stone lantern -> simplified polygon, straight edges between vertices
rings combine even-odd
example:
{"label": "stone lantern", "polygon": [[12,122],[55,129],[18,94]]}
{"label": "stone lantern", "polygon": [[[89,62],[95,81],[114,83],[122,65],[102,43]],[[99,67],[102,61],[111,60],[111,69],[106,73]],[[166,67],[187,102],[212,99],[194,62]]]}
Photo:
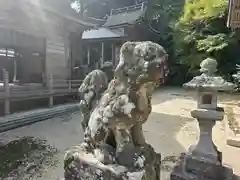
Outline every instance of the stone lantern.
{"label": "stone lantern", "polygon": [[224,116],[224,109],[217,106],[217,91],[233,91],[235,87],[233,83],[227,82],[220,76],[216,76],[215,73],[217,70],[217,63],[215,59],[208,58],[203,60],[200,66],[201,75],[193,78],[190,82],[184,84],[184,87],[189,88],[196,89],[198,94],[197,105],[197,109],[191,112],[192,117],[196,118],[198,122],[200,131],[199,139],[196,145],[191,145],[187,153],[182,157],[180,164],[176,166],[171,176],[172,180],[186,179],[203,180],[209,179],[218,180],[229,179],[232,173],[229,169],[224,167],[222,164],[222,154],[217,149],[212,139],[212,129],[216,122],[223,120]]}

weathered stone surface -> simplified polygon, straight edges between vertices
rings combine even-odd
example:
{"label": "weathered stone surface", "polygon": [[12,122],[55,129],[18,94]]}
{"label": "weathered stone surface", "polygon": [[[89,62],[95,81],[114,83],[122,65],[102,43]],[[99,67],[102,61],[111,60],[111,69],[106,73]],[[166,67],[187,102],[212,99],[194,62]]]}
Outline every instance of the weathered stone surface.
{"label": "weathered stone surface", "polygon": [[191,173],[195,174],[198,176],[202,176],[206,178],[215,179],[221,179],[221,177],[224,177],[223,171],[224,169],[220,162],[216,164],[209,161],[205,157],[199,156],[194,156],[190,155],[185,157],[185,171]]}
{"label": "weathered stone surface", "polygon": [[233,83],[225,81],[221,76],[214,75],[217,70],[217,61],[214,59],[208,58],[204,60],[203,60],[201,64],[200,65],[201,69],[199,70],[203,73],[199,76],[197,76],[193,78],[190,82],[186,83],[183,85],[184,87],[193,88],[199,88],[215,90],[220,91],[232,91],[235,89],[235,85]]}
{"label": "weathered stone surface", "polygon": [[217,91],[219,90],[230,91],[234,89],[234,84],[226,81],[220,76],[216,76],[215,73],[217,70],[217,61],[211,58],[207,58],[200,64],[201,68],[202,75],[195,77],[189,82],[183,85],[186,87],[195,88],[198,93],[198,109],[191,111],[192,117],[196,118],[198,122],[200,131],[199,139],[196,145],[190,147],[186,155],[182,155],[180,163],[174,170],[171,175],[171,180],[193,180],[218,180],[231,179],[232,175],[231,171],[226,170],[226,169],[222,164],[222,154],[217,149],[213,141],[212,136],[212,129],[216,122],[223,120],[224,114],[224,109],[217,107]]}
{"label": "weathered stone surface", "polygon": [[94,70],[87,75],[83,81],[78,91],[81,100],[80,103],[80,109],[83,116],[83,119],[81,123],[82,124],[82,128],[85,130],[87,126],[91,111],[95,106],[100,98],[101,94],[107,89],[108,83],[108,79],[106,75],[103,71],[96,69],[98,70]]}
{"label": "weathered stone surface", "polygon": [[[116,161],[111,163],[107,164],[103,164],[96,159],[93,154],[88,154],[83,150],[81,146],[77,146],[77,147],[70,149],[66,155],[65,160],[65,167],[64,165],[65,173],[65,180],[108,180],[160,180],[160,164],[161,158],[160,154],[155,153],[151,146],[140,147],[135,149],[132,159],[135,166],[133,165],[129,167],[119,165]],[[106,145],[103,149],[114,156],[114,148]],[[125,156],[121,158],[126,158]]]}
{"label": "weathered stone surface", "polygon": [[[159,180],[160,162],[159,157],[150,146],[146,144],[143,134],[142,125],[147,121],[152,108],[151,103],[152,92],[161,79],[165,77],[167,54],[163,47],[158,44],[148,41],[144,42],[125,42],[121,48],[119,63],[116,68],[114,77],[109,84],[105,92],[101,95],[95,87],[98,87],[100,83],[97,82],[89,83],[87,87],[92,87],[90,91],[96,93],[90,93],[96,95],[91,95],[90,100],[85,100],[86,107],[85,118],[87,125],[84,129],[84,142],[79,147],[72,150],[66,155],[64,163],[65,165],[65,178],[71,180],[87,179],[96,180],[100,178],[105,179],[133,180],[135,175],[138,180]],[[95,106],[88,106],[93,102]],[[97,98],[96,94],[101,96]]]}
{"label": "weathered stone surface", "polygon": [[183,153],[180,158],[180,163],[176,166],[171,174],[170,180],[175,180],[232,180],[233,176],[233,173],[231,168],[225,167],[220,164],[215,164],[207,161],[203,158],[199,158],[191,156],[187,156]]}
{"label": "weathered stone surface", "polygon": [[103,92],[107,89],[109,80],[112,80],[113,76],[113,64],[110,62],[105,62],[101,68],[102,69],[97,69],[90,72],[84,79],[78,90],[80,98],[80,108],[83,118],[81,124],[84,131],[88,125],[89,118],[92,111],[98,103],[98,101],[100,98]]}

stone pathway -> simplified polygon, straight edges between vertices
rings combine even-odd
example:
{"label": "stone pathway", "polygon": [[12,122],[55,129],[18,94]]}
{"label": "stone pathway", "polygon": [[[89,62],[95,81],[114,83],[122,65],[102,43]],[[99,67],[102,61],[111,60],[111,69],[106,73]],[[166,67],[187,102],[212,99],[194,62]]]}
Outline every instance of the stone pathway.
{"label": "stone pathway", "polygon": [[[198,130],[197,123],[190,115],[190,111],[196,107],[196,104],[193,92],[187,92],[181,89],[170,88],[166,89],[160,90],[154,94],[153,101],[153,111],[144,127],[144,131],[147,141],[154,146],[155,150],[162,153],[163,158],[161,175],[163,180],[169,179],[169,175],[178,155],[182,152],[186,151],[189,145],[197,141],[198,135]],[[45,142],[58,150],[49,156],[49,160],[44,162],[41,168],[41,174],[35,172],[32,176],[27,176],[22,179],[27,179],[50,180],[57,180],[63,178],[63,160],[64,152],[70,147],[81,142],[83,138],[83,133],[80,127],[80,119],[81,117],[79,113],[74,113],[76,114],[66,115],[61,117],[49,119],[49,120],[13,130],[0,134],[0,146],[22,137],[33,137],[47,141]],[[233,167],[235,174],[240,175],[240,162],[236,158],[240,153],[240,148],[236,148],[226,145],[226,140],[223,123],[218,123],[214,128],[213,137],[214,135],[214,140],[219,148],[223,153],[223,162]],[[231,97],[226,95],[221,97],[223,102],[230,101]],[[9,180],[22,180],[17,178],[13,175],[4,179]],[[20,168],[19,171],[28,172],[26,168]],[[54,161],[54,163],[49,163],[49,161]]]}

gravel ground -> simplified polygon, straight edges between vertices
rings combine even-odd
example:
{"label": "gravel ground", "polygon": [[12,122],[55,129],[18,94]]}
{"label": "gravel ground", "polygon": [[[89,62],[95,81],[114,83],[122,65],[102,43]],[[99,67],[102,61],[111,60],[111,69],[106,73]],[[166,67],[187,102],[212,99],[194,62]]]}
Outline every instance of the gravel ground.
{"label": "gravel ground", "polygon": [[[81,142],[83,138],[83,133],[80,127],[80,119],[81,117],[79,113],[67,114],[61,117],[51,119],[28,126],[6,132],[0,134],[0,161],[5,163],[0,165],[0,179],[11,180],[26,180],[30,179],[39,180],[57,180],[63,178],[63,159],[64,153],[68,148]],[[180,153],[186,151],[190,144],[194,144],[197,140],[198,136],[198,131],[197,122],[190,115],[190,111],[196,107],[195,96],[193,92],[188,92],[181,89],[173,88],[161,89],[153,95],[153,111],[144,127],[144,131],[146,139],[156,150],[162,154],[163,158],[161,175],[163,180],[169,179],[169,175]],[[213,134],[214,141],[219,149],[223,152],[223,159],[224,163],[233,167],[235,174],[240,175],[240,161],[236,161],[236,155],[240,153],[240,149],[231,147],[226,145],[225,135],[223,127],[223,123],[219,123],[214,127]],[[5,159],[1,159],[1,155],[7,152],[11,152],[18,160],[11,163]],[[221,102],[237,100],[240,96],[221,95]]]}

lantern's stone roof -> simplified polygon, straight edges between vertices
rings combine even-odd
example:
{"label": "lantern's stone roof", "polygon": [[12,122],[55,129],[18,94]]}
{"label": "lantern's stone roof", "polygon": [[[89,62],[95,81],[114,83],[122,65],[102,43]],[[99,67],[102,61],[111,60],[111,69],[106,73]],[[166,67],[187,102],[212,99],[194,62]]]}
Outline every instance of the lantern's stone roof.
{"label": "lantern's stone roof", "polygon": [[203,73],[199,76],[197,76],[193,78],[190,82],[186,83],[183,85],[184,87],[198,89],[198,88],[203,89],[221,91],[232,91],[235,89],[235,85],[233,83],[225,81],[221,76],[214,75],[217,70],[217,61],[213,59],[209,58],[207,58],[200,64],[201,68],[200,71]]}

